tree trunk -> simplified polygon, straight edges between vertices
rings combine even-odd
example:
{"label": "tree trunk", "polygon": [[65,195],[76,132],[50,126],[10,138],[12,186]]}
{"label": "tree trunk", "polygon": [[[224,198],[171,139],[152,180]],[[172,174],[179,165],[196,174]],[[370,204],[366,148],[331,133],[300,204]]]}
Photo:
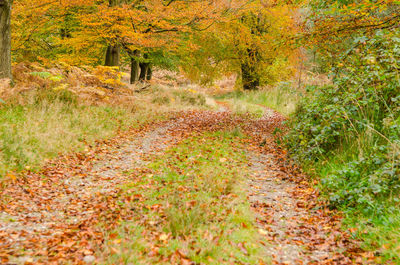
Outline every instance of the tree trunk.
{"label": "tree trunk", "polygon": [[12,78],[11,69],[11,24],[10,26],[11,18],[11,10],[12,0],[0,0],[0,78]]}
{"label": "tree trunk", "polygon": [[139,70],[139,63],[135,58],[131,58],[131,74],[130,83],[133,84],[138,80]]}
{"label": "tree trunk", "polygon": [[140,63],[140,66],[141,70],[139,80],[141,81],[150,80],[152,76],[151,63],[148,61],[149,57],[149,56],[146,52],[143,56],[143,58],[147,61]]}
{"label": "tree trunk", "polygon": [[241,64],[242,82],[244,91],[245,90],[257,90],[260,84],[260,77],[258,71],[257,73],[258,55],[259,55],[257,50],[249,48],[248,50],[247,48],[247,57]]}
{"label": "tree trunk", "polygon": [[141,70],[140,72],[139,81],[145,81],[147,78],[150,64],[148,63],[140,63],[140,70]]}
{"label": "tree trunk", "polygon": [[105,66],[119,66],[120,52],[120,47],[117,45],[111,46],[113,45],[109,45],[107,48],[105,62]]}
{"label": "tree trunk", "polygon": [[152,78],[153,71],[152,70],[152,66],[153,65],[149,64],[147,72],[146,80],[150,81]]}
{"label": "tree trunk", "polygon": [[131,74],[130,83],[133,84],[138,80],[139,74],[139,68],[140,68],[138,59],[139,53],[139,51],[135,50],[131,55]]}
{"label": "tree trunk", "polygon": [[241,65],[242,79],[243,89],[246,90],[257,90],[259,85],[260,85],[260,79],[256,72],[256,70],[254,66],[247,63],[242,63]]}
{"label": "tree trunk", "polygon": [[[105,58],[105,66],[119,66],[120,56],[120,49],[119,45],[108,45]],[[119,5],[120,4],[120,0],[109,0],[109,7],[114,7]]]}

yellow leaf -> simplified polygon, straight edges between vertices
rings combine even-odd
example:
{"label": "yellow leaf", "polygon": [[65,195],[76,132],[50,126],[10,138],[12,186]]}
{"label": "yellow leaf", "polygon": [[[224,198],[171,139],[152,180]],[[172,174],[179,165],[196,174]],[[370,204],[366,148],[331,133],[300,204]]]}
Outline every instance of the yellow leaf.
{"label": "yellow leaf", "polygon": [[9,173],[8,172],[7,177],[13,180],[16,180],[17,178],[13,173]]}
{"label": "yellow leaf", "polygon": [[161,234],[159,238],[161,241],[166,241],[168,239],[168,235],[166,234]]}
{"label": "yellow leaf", "polygon": [[259,234],[264,235],[268,235],[268,232],[266,230],[262,229],[258,229]]}

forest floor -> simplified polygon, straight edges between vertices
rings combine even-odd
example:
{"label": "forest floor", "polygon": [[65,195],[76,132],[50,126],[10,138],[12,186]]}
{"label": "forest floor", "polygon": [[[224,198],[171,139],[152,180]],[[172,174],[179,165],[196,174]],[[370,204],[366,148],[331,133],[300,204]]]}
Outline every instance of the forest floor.
{"label": "forest floor", "polygon": [[88,147],[84,152],[61,156],[48,162],[39,172],[27,172],[24,177],[9,180],[0,191],[0,264],[227,264],[366,264],[371,254],[361,251],[349,233],[341,230],[340,215],[326,208],[318,198],[318,192],[297,166],[288,159],[285,150],[276,145],[273,133],[276,127],[280,127],[284,117],[273,111],[268,111],[262,118],[255,118],[248,115],[234,115],[225,107],[215,111],[202,110],[178,112],[167,120],[155,122],[120,133],[112,139],[100,141]]}

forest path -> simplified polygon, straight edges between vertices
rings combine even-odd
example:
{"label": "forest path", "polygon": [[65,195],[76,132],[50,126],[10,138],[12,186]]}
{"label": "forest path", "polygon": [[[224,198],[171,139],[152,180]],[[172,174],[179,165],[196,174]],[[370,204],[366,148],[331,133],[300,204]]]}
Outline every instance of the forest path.
{"label": "forest path", "polygon": [[143,157],[159,154],[191,135],[204,132],[233,129],[240,126],[245,133],[251,137],[248,147],[250,176],[248,182],[249,199],[256,214],[260,233],[265,239],[266,255],[271,255],[274,264],[353,264],[344,254],[351,254],[356,249],[346,233],[340,232],[340,217],[322,207],[318,211],[317,194],[305,180],[299,169],[288,161],[283,150],[275,145],[272,135],[273,130],[282,123],[283,117],[274,112],[268,112],[267,116],[256,120],[249,117],[237,117],[226,111],[191,111],[177,114],[172,119],[155,123],[142,128],[120,134],[112,140],[100,142],[81,153],[61,157],[48,163],[39,173],[29,172],[24,178],[18,179],[0,191],[0,263],[29,264],[53,264],[68,263],[81,264],[95,262],[97,253],[103,246],[105,233],[114,227],[120,217],[116,199],[121,185],[129,181],[127,170],[139,170],[146,166]]}
{"label": "forest path", "polygon": [[[361,258],[354,258],[360,255],[362,251],[358,248],[357,243],[350,240],[350,235],[341,231],[341,218],[337,213],[326,208],[318,202],[318,192],[310,186],[309,182],[297,167],[285,159],[283,150],[272,148],[264,148],[264,150],[250,152],[250,161],[249,166],[251,174],[248,180],[248,197],[255,212],[259,231],[269,243],[266,247],[266,254],[271,256],[274,264],[364,264]],[[267,139],[267,144],[273,139]]]}
{"label": "forest path", "polygon": [[363,252],[349,234],[341,230],[341,217],[337,212],[329,210],[318,198],[319,194],[307,176],[303,174],[301,169],[287,155],[286,151],[276,144],[275,128],[282,128],[281,122],[286,118],[269,108],[260,119],[255,120],[251,126],[246,129],[248,135],[252,135],[252,141],[247,145],[249,159],[248,198],[256,215],[256,221],[259,228],[259,232],[269,243],[265,245],[266,255],[271,256],[272,264],[366,264],[362,258]]}

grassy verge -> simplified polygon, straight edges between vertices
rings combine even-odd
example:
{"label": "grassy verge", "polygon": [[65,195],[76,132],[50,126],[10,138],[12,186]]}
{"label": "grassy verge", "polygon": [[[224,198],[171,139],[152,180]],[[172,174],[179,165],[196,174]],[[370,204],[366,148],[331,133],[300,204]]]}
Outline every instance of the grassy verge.
{"label": "grassy verge", "polygon": [[204,98],[200,95],[195,95],[185,92],[176,91],[168,94],[160,88],[139,95],[133,100],[128,101],[124,99],[122,104],[115,104],[89,105],[72,93],[66,90],[55,91],[51,89],[36,91],[31,91],[18,98],[18,102],[10,99],[7,104],[0,104],[0,179],[8,174],[13,174],[24,169],[38,169],[47,160],[64,153],[83,150],[88,143],[114,136],[119,130],[123,130],[156,120],[166,118],[171,111],[200,107],[204,105]]}
{"label": "grassy verge", "polygon": [[[366,174],[359,176],[359,172],[350,170],[353,175],[357,176],[357,182],[348,181],[337,173],[349,172],[349,165],[354,158],[359,156],[354,150],[359,150],[353,147],[325,158],[325,159],[316,163],[305,165],[305,170],[312,174],[320,180],[318,186],[326,200],[332,201],[332,190],[336,189],[337,193],[349,193],[356,189],[360,196],[358,200],[360,204],[366,201],[369,203],[369,207],[358,205],[344,204],[334,206],[344,213],[345,217],[343,221],[344,229],[351,231],[352,235],[361,240],[363,249],[370,251],[376,256],[375,262],[379,264],[400,264],[400,210],[398,206],[399,199],[395,196],[379,199],[373,199],[368,195],[363,186],[372,181]],[[340,185],[335,184],[340,182]]]}
{"label": "grassy verge", "polygon": [[350,211],[346,208],[342,209],[346,213],[345,225],[353,232],[356,237],[362,240],[364,249],[368,250],[374,253],[376,257],[375,261],[379,264],[400,264],[400,211],[397,205],[387,205],[387,209],[382,213],[378,215],[378,214],[366,216],[356,211]]}
{"label": "grassy verge", "polygon": [[[307,170],[319,179],[319,188],[332,208],[336,208],[340,210],[346,215],[345,224],[355,236],[362,240],[364,249],[371,251],[376,258],[376,263],[389,264],[387,263],[400,264],[400,236],[399,229],[400,221],[399,200],[400,188],[400,164],[399,141],[400,137],[398,96],[384,95],[378,95],[375,89],[367,86],[347,87],[330,86],[310,87],[310,92],[307,97],[302,100],[296,113],[292,118],[291,124],[292,128],[286,137],[286,144],[292,154],[303,166]],[[359,95],[364,95],[369,100],[360,100]],[[370,88],[369,94],[365,92],[365,88]],[[359,74],[362,78],[365,73]],[[346,85],[347,79],[343,78]]]}
{"label": "grassy verge", "polygon": [[150,164],[151,171],[143,173],[129,172],[134,179],[131,184],[124,186],[120,203],[123,208],[131,210],[131,221],[120,222],[117,229],[109,234],[105,249],[106,264],[190,264],[190,260],[198,264],[264,264],[266,257],[259,242],[259,236],[253,224],[254,220],[245,196],[239,188],[245,174],[246,158],[245,153],[239,149],[238,132],[218,132],[188,139],[155,160]]}
{"label": "grassy verge", "polygon": [[217,100],[226,100],[231,104],[235,113],[252,113],[259,116],[263,114],[264,110],[264,107],[269,107],[281,113],[286,116],[288,116],[295,111],[296,105],[301,97],[301,92],[291,88],[291,83],[283,83],[281,84],[270,88],[266,88],[255,91],[234,91],[223,95],[217,96]]}
{"label": "grassy verge", "polygon": [[27,104],[22,105],[16,104],[11,104],[0,107],[0,121],[2,125],[0,129],[0,176],[10,171],[39,167],[46,159],[54,157],[61,153],[83,149],[85,144],[92,142],[96,139],[111,137],[119,128],[126,128],[135,123],[136,118],[129,110],[121,108],[104,106],[84,106],[78,104],[73,94],[65,92],[45,92],[32,95]]}

